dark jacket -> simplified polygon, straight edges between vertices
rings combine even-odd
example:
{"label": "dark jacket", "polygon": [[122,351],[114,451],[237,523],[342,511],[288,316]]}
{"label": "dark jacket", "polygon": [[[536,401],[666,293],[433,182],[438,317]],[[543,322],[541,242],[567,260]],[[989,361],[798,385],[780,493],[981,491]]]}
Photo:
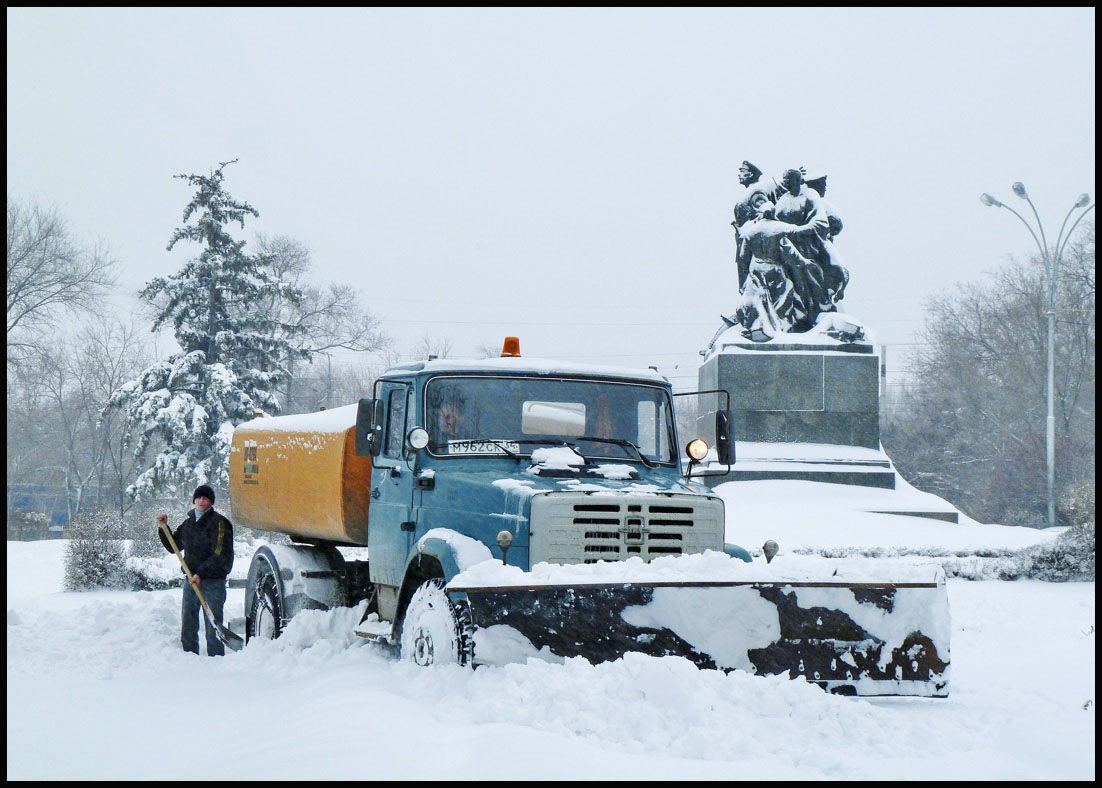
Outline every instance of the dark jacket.
{"label": "dark jacket", "polygon": [[[202,579],[224,579],[230,572],[234,561],[232,523],[212,507],[197,520],[195,510],[191,510],[188,516],[172,535],[181,550],[189,569]],[[162,529],[158,528],[158,534],[166,550],[174,552]]]}

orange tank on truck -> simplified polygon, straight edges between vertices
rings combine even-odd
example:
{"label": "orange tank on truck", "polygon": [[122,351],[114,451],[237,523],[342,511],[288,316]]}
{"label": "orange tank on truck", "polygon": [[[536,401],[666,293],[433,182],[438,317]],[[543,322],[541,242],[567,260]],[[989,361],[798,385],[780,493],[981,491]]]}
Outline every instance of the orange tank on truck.
{"label": "orange tank on truck", "polygon": [[237,427],[233,435],[230,459],[230,492],[235,523],[251,528],[284,533],[296,538],[350,545],[366,545],[371,483],[371,460],[355,453],[356,404],[312,414],[255,419]]}

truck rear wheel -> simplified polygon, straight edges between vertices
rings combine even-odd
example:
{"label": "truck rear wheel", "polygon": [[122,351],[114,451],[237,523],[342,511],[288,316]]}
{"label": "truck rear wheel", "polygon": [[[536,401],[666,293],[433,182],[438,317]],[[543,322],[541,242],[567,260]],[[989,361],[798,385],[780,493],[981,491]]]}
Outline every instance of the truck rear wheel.
{"label": "truck rear wheel", "polygon": [[259,573],[255,595],[247,620],[247,638],[275,639],[282,633],[282,617],[283,607],[276,578],[272,568],[266,561]]}
{"label": "truck rear wheel", "polygon": [[445,590],[445,581],[439,577],[426,581],[415,591],[406,610],[401,637],[401,658],[422,666],[457,664],[466,665],[471,663],[473,643],[471,621],[465,607],[453,605]]}

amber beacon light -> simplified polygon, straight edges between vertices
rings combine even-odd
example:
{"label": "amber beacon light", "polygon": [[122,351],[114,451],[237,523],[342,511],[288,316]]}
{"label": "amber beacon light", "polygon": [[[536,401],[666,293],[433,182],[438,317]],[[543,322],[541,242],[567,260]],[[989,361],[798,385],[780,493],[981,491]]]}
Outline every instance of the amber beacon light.
{"label": "amber beacon light", "polygon": [[504,340],[501,356],[504,357],[521,357],[519,342],[519,338],[515,337],[506,337]]}

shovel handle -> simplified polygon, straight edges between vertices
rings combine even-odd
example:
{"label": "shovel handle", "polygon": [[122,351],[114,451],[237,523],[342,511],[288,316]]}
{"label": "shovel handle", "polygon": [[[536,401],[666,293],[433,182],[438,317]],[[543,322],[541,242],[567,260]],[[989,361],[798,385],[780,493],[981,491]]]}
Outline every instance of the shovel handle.
{"label": "shovel handle", "polygon": [[181,564],[186,576],[187,582],[191,585],[203,607],[209,612],[208,606],[198,585],[190,581],[193,575],[186,563],[184,558],[167,524],[167,515],[160,515],[157,519],[161,530],[163,531]]}

